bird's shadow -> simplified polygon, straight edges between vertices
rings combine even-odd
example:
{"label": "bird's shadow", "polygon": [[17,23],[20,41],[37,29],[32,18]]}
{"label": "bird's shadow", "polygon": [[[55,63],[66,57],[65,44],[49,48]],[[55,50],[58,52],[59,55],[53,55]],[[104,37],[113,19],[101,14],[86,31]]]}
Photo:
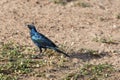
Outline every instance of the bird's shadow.
{"label": "bird's shadow", "polygon": [[111,56],[107,53],[109,52],[102,52],[98,53],[94,54],[96,53],[86,52],[74,52],[72,53],[71,53],[70,57],[73,58],[82,59],[84,61],[88,61],[94,59],[98,59],[102,58],[106,56]]}

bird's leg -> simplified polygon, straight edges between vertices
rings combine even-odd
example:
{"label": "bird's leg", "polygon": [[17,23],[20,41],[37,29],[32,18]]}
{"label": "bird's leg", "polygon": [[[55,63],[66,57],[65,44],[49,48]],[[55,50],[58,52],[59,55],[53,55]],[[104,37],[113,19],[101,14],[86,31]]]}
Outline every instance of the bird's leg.
{"label": "bird's leg", "polygon": [[40,53],[42,53],[42,48],[39,48]]}
{"label": "bird's leg", "polygon": [[39,48],[40,53],[34,56],[34,57],[32,58],[37,59],[41,57],[42,49],[43,48]]}
{"label": "bird's leg", "polygon": [[42,54],[42,48],[39,48],[40,53],[36,56],[40,57]]}
{"label": "bird's leg", "polygon": [[44,53],[47,49],[48,48],[44,48]]}

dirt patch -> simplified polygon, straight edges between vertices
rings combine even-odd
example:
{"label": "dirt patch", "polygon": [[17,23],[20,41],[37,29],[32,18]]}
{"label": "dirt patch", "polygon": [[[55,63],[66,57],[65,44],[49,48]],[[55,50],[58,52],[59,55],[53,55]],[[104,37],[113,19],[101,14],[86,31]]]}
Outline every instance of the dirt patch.
{"label": "dirt patch", "polygon": [[[13,41],[22,45],[26,45],[28,46],[35,47],[31,40],[30,41],[29,31],[25,25],[29,23],[34,23],[38,31],[44,34],[48,37],[58,45],[61,45],[66,46],[65,50],[68,50],[69,54],[73,57],[71,61],[73,62],[71,63],[77,62],[77,65],[70,65],[70,63],[66,63],[73,69],[71,70],[63,70],[54,72],[51,74],[57,74],[51,77],[55,76],[55,80],[57,80],[60,76],[64,76],[61,74],[70,72],[68,71],[73,71],[76,69],[73,67],[78,67],[79,64],[81,67],[81,63],[87,63],[87,62],[92,64],[107,63],[112,64],[118,71],[120,68],[120,34],[120,17],[119,19],[120,13],[120,1],[118,0],[84,0],[65,1],[65,4],[61,4],[61,2],[56,2],[58,3],[53,2],[56,0],[21,0],[1,0],[0,3],[0,26],[1,24],[0,31],[0,43],[5,42]],[[84,53],[81,52],[81,49],[91,50],[96,51],[98,51],[98,53],[102,53],[99,58],[94,58],[93,55]],[[120,74],[115,73],[109,80],[119,80],[120,78],[119,79]],[[27,79],[36,80],[42,80],[42,79],[34,77],[27,77]],[[51,76],[51,75],[48,74],[48,76]],[[115,43],[117,44],[112,44]]]}

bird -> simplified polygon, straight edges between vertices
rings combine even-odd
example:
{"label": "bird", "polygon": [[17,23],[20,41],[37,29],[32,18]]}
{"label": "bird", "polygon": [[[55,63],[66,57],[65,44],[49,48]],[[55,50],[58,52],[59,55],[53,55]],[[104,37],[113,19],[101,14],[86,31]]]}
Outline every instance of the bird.
{"label": "bird", "polygon": [[45,52],[47,49],[51,49],[59,53],[61,53],[66,56],[69,57],[70,57],[70,56],[61,50],[59,48],[56,44],[44,35],[43,34],[38,32],[36,28],[33,24],[28,24],[27,27],[28,27],[30,31],[30,35],[31,39],[35,45],[39,48],[40,53],[44,52],[43,51],[42,49],[44,49]]}

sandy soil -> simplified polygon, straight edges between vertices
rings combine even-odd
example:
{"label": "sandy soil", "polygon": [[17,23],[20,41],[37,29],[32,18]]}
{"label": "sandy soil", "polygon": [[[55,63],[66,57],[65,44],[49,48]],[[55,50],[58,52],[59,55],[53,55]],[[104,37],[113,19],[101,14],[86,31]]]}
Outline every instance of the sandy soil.
{"label": "sandy soil", "polygon": [[[1,0],[0,3],[0,42],[3,42],[14,41],[22,45],[23,44],[33,47],[35,47],[31,40],[30,41],[29,31],[25,25],[31,23],[29,24],[34,23],[39,32],[43,33],[44,34],[52,40],[58,45],[63,45],[68,46],[69,50],[73,50],[73,53],[69,53],[75,57],[77,56],[73,54],[77,54],[81,48],[96,50],[100,52],[107,52],[111,56],[106,56],[99,59],[88,59],[90,64],[91,63],[97,64],[100,63],[107,63],[105,62],[112,64],[116,69],[120,69],[120,19],[118,15],[120,16],[120,1],[118,0],[79,0],[67,2],[67,4],[66,5],[56,4],[51,0]],[[78,62],[82,59],[86,59],[85,60],[89,57],[81,55],[77,55]],[[112,40],[115,44],[110,43],[110,44],[105,43],[100,40],[103,39]],[[119,80],[120,73],[112,77],[111,80]],[[85,7],[78,4],[82,2],[89,3],[90,6],[86,7]],[[36,79],[34,80],[38,80],[39,79],[32,78],[30,77],[31,80]]]}

